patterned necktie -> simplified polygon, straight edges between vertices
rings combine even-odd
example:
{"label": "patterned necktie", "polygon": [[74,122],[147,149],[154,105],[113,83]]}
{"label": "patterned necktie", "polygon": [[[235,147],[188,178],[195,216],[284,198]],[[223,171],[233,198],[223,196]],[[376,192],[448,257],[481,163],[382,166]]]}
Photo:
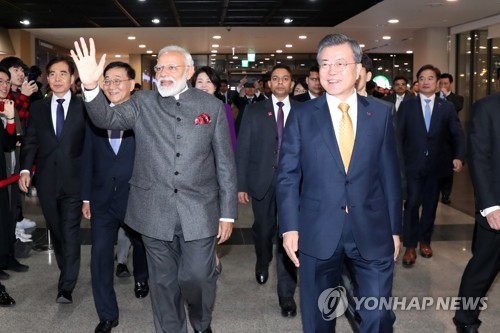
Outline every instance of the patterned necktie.
{"label": "patterned necktie", "polygon": [[277,151],[276,160],[276,166],[278,166],[279,160],[279,154],[282,140],[282,136],[284,125],[284,113],[283,109],[284,103],[280,101],[280,102],[275,103],[278,105],[277,120],[278,141]]}
{"label": "patterned necktie", "polygon": [[110,143],[115,153],[115,155],[117,155],[120,147],[120,130],[111,130],[110,137]]}
{"label": "patterned necktie", "polygon": [[56,116],[56,134],[57,138],[60,138],[63,129],[64,123],[64,110],[63,103],[66,99],[56,99],[57,103]]}
{"label": "patterned necktie", "polygon": [[345,172],[347,173],[349,166],[352,154],[354,143],[354,134],[352,121],[348,113],[349,109],[349,105],[346,103],[340,103],[338,107],[341,111],[342,115],[339,126],[339,147],[343,163],[345,168]]}
{"label": "patterned necktie", "polygon": [[430,105],[431,99],[424,99],[425,103],[426,103],[424,113],[424,118],[427,131],[428,132],[430,127],[431,117],[431,110]]}

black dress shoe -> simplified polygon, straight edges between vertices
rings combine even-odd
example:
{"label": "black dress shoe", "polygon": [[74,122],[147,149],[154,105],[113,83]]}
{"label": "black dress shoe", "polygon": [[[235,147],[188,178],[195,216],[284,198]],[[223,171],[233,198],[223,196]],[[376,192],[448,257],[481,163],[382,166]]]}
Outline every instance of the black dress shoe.
{"label": "black dress shoe", "polygon": [[117,326],[118,326],[118,319],[114,319],[116,320],[105,320],[100,322],[97,326],[95,330],[95,333],[110,333],[112,329],[113,328]]}
{"label": "black dress shoe", "polygon": [[281,308],[281,313],[283,317],[292,318],[290,317],[295,317],[297,313],[297,307],[293,297],[279,297],[279,304]]}
{"label": "black dress shoe", "polygon": [[255,275],[257,283],[261,284],[261,285],[266,283],[268,279],[268,267],[262,267],[262,265],[257,264],[256,267],[255,271]]}
{"label": "black dress shoe", "polygon": [[56,302],[60,304],[71,304],[73,301],[71,292],[64,290],[60,290],[57,295]]}
{"label": "black dress shoe", "polygon": [[6,272],[2,270],[0,270],[0,280],[8,280],[10,277],[10,275]]}
{"label": "black dress shoe", "polygon": [[119,277],[123,278],[126,277],[130,277],[131,275],[131,274],[128,269],[126,265],[124,264],[119,263],[117,266],[116,271],[116,276]]}
{"label": "black dress shoe", "polygon": [[15,305],[15,300],[7,293],[5,288],[4,286],[0,284],[0,307],[11,307]]}
{"label": "black dress shoe", "polygon": [[197,330],[194,330],[195,333],[212,333],[211,327],[210,326],[205,330],[201,331]]}
{"label": "black dress shoe", "polygon": [[18,260],[13,257],[9,257],[6,270],[11,270],[15,272],[26,272],[29,270],[29,266],[21,264]]}
{"label": "black dress shoe", "polygon": [[479,321],[475,324],[463,324],[455,319],[453,319],[454,324],[455,323],[457,331],[457,333],[477,333],[479,332],[478,329],[481,323],[481,321],[477,320]]}
{"label": "black dress shoe", "polygon": [[147,281],[142,281],[144,282],[136,282],[134,286],[134,288],[135,296],[138,298],[144,298],[148,295],[149,291],[149,286]]}

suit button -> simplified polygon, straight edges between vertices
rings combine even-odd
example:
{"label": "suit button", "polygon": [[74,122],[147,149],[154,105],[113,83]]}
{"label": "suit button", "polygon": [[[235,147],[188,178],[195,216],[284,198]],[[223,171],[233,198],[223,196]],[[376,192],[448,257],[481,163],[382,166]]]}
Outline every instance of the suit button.
{"label": "suit button", "polygon": [[174,193],[177,193],[179,191],[176,189],[174,189]]}
{"label": "suit button", "polygon": [[347,186],[351,184],[349,181],[345,181],[345,186]]}
{"label": "suit button", "polygon": [[183,137],[181,135],[177,135],[176,137],[177,139],[181,139]]}
{"label": "suit button", "polygon": [[345,211],[346,210],[346,206],[341,206],[341,210]]}
{"label": "suit button", "polygon": [[174,175],[178,175],[179,173],[180,172],[176,171],[175,170]]}
{"label": "suit button", "polygon": [[177,121],[180,122],[181,120],[181,118],[179,117],[177,117]]}
{"label": "suit button", "polygon": [[176,105],[179,106],[180,106],[180,102],[177,102]]}
{"label": "suit button", "polygon": [[180,157],[180,153],[176,153],[176,157]]}

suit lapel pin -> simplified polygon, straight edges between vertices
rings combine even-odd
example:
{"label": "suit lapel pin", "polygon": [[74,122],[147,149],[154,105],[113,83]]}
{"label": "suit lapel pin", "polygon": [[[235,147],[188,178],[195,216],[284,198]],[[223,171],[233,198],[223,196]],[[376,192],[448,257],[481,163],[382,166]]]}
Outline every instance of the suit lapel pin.
{"label": "suit lapel pin", "polygon": [[373,114],[370,112],[365,113],[369,116],[371,116]]}
{"label": "suit lapel pin", "polygon": [[273,114],[273,112],[268,112],[268,116],[272,116]]}

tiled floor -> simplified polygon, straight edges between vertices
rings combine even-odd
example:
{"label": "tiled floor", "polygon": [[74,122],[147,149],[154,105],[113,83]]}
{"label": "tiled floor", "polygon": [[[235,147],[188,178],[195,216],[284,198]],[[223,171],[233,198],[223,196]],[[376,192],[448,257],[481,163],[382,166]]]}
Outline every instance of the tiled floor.
{"label": "tiled floor", "polygon": [[[74,293],[74,303],[70,305],[59,305],[55,303],[56,287],[58,272],[53,255],[43,252],[31,251],[30,256],[20,260],[31,267],[28,273],[11,273],[11,279],[4,283],[18,304],[12,308],[0,308],[0,332],[38,332],[42,333],[73,332],[93,332],[98,320],[94,307],[90,283],[90,253],[88,220],[81,223],[85,235],[82,247],[82,262],[80,278]],[[302,332],[300,315],[292,319],[281,318],[276,293],[276,273],[272,270],[268,283],[262,286],[255,282],[253,270],[255,259],[250,230],[252,215],[250,206],[242,206],[234,234],[228,245],[220,246],[218,250],[223,264],[223,271],[218,281],[217,299],[212,327],[214,332]],[[462,272],[470,256],[469,246],[472,233],[473,219],[470,215],[473,210],[472,191],[464,173],[456,178],[452,206],[439,205],[433,244],[435,255],[430,259],[418,258],[415,267],[409,269],[403,268],[400,261],[396,264],[394,280],[394,296],[403,297],[451,297],[456,296]],[[133,296],[133,280],[129,278],[116,278],[115,284],[120,310],[120,324],[113,332],[135,333],[153,332],[152,313],[149,297],[140,301]],[[452,321],[453,311],[436,309],[436,303],[425,310],[396,310],[395,333],[428,332],[454,332]],[[491,333],[498,332],[500,321],[500,288],[495,284],[489,295],[488,308],[480,315],[483,322],[480,332]],[[45,240],[44,222],[35,198],[27,200],[26,216],[37,221],[39,228],[33,234],[37,243]],[[344,315],[337,320],[337,332],[352,332]]]}

